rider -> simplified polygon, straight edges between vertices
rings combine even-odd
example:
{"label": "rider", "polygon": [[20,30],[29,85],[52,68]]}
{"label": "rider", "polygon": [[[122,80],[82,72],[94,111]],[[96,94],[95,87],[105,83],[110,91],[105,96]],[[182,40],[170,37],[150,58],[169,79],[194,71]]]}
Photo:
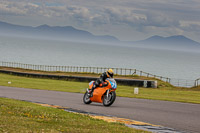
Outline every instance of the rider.
{"label": "rider", "polygon": [[90,92],[89,93],[91,98],[93,96],[93,92],[95,88],[100,86],[100,84],[103,84],[103,86],[107,86],[109,84],[104,84],[105,80],[108,78],[113,78],[114,72],[112,69],[108,69],[107,71],[101,74],[100,78],[96,80]]}

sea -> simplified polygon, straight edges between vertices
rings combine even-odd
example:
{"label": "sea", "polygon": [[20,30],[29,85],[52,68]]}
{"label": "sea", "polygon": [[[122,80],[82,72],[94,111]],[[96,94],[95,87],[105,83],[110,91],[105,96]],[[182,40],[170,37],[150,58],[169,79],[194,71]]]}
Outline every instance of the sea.
{"label": "sea", "polygon": [[118,45],[110,45],[91,43],[73,42],[56,40],[46,39],[41,39],[18,37],[4,36],[0,36],[0,61],[13,62],[40,65],[70,66],[95,67],[111,67],[136,69],[153,74],[170,78],[177,79],[196,80],[194,79],[200,78],[200,52],[175,51],[171,50],[164,50],[141,48],[132,46]]}

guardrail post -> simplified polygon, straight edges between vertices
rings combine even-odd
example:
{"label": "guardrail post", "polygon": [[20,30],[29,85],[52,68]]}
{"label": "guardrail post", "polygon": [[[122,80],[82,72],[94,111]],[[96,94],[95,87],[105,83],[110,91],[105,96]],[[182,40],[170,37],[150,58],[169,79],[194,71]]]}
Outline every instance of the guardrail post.
{"label": "guardrail post", "polygon": [[195,81],[195,87],[197,87],[198,86],[197,81],[196,79]]}
{"label": "guardrail post", "polygon": [[93,71],[93,73],[95,73],[95,69],[96,68],[92,67]]}
{"label": "guardrail post", "polygon": [[136,69],[135,69],[133,74],[131,75],[136,75],[137,71]]}
{"label": "guardrail post", "polygon": [[186,81],[186,88],[187,86],[187,79]]}
{"label": "guardrail post", "polygon": [[178,80],[178,87],[179,85],[179,78]]}
{"label": "guardrail post", "polygon": [[85,73],[87,73],[87,67],[85,67]]}

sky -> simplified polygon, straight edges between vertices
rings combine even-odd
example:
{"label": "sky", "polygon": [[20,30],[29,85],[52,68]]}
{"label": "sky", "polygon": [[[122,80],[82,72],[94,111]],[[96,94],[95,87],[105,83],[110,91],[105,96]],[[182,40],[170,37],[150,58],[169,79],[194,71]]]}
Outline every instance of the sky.
{"label": "sky", "polygon": [[200,0],[0,0],[0,21],[16,24],[36,27],[40,25],[47,24],[51,26],[72,26],[78,29],[85,30],[90,32],[95,35],[110,35],[114,36],[123,41],[133,41],[142,40],[155,35],[158,35],[166,37],[174,35],[183,35],[192,39],[196,41],[200,42]]}

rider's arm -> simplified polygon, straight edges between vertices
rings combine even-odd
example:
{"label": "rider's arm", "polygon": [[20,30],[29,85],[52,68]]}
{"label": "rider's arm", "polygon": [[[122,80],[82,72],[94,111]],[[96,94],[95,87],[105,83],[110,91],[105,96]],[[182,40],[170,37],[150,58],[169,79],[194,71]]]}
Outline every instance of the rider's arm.
{"label": "rider's arm", "polygon": [[104,74],[103,72],[100,78],[102,82],[105,82],[107,78],[107,75],[105,71]]}
{"label": "rider's arm", "polygon": [[105,81],[107,77],[106,73],[105,72],[101,74],[100,78],[95,81],[95,85],[97,85],[94,87],[98,86],[102,86],[101,83],[102,85]]}
{"label": "rider's arm", "polygon": [[104,87],[108,86],[108,82],[106,81],[102,83],[103,88]]}

